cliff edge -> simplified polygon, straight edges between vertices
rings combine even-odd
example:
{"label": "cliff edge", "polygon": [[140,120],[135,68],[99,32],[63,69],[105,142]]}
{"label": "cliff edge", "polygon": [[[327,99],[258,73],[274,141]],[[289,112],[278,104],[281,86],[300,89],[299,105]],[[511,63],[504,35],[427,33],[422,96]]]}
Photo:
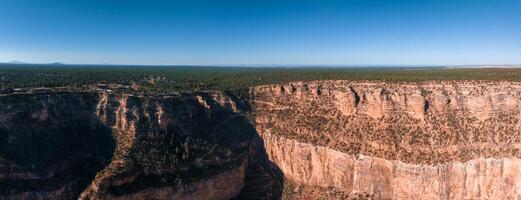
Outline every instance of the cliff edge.
{"label": "cliff edge", "polygon": [[401,83],[358,81],[312,81],[277,85],[260,86],[252,89],[253,103],[257,130],[265,142],[265,147],[270,158],[283,172],[287,181],[298,187],[293,191],[284,191],[289,197],[312,198],[327,187],[340,193],[330,198],[408,199],[521,199],[520,124],[521,83],[508,82],[455,81],[439,82]]}

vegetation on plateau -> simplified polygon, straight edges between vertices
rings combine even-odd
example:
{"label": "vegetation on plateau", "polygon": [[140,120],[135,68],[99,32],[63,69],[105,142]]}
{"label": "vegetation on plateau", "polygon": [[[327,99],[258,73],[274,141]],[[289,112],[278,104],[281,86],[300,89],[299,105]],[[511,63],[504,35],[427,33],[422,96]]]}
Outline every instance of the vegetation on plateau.
{"label": "vegetation on plateau", "polygon": [[49,65],[4,64],[0,66],[0,88],[48,87],[64,87],[74,89],[81,89],[99,83],[107,83],[127,85],[139,85],[139,91],[160,92],[214,90],[236,90],[258,85],[281,83],[299,80],[324,80],[328,79],[345,80],[370,80],[403,81],[450,80],[498,80],[521,81],[521,69],[511,68],[452,68],[430,67],[421,68],[405,67],[398,68],[394,67],[376,67],[370,68],[366,67],[354,68],[312,67],[285,68],[267,67],[262,68],[254,67],[224,67],[180,66],[113,66]]}

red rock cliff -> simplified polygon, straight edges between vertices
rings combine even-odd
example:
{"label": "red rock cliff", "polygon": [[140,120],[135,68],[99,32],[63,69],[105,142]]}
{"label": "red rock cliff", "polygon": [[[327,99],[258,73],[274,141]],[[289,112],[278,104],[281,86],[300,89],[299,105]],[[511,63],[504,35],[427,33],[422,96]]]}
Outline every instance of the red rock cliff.
{"label": "red rock cliff", "polygon": [[[287,182],[298,186],[292,191],[285,191],[287,198],[321,198],[425,199],[521,199],[521,139],[520,134],[521,84],[508,82],[487,82],[471,81],[403,83],[333,81],[314,81],[256,87],[252,89],[253,103],[257,131],[262,136],[269,157],[283,172]],[[331,190],[338,191],[336,195],[329,195]]]}

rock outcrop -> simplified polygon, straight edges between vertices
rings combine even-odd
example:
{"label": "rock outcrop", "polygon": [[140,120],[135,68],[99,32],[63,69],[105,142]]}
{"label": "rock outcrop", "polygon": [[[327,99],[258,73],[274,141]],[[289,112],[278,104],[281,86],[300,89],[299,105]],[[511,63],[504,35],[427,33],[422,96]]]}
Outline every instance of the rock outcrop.
{"label": "rock outcrop", "polygon": [[[471,81],[403,83],[332,81],[315,81],[311,82],[297,82],[284,85],[272,85],[253,88],[252,92],[257,131],[261,134],[269,157],[283,172],[287,182],[308,189],[315,187],[318,193],[325,188],[332,188],[351,198],[394,199],[521,199],[521,139],[520,135],[521,83]],[[300,198],[314,198],[297,192]],[[331,198],[341,198],[337,195]]]}
{"label": "rock outcrop", "polygon": [[[280,181],[267,161],[262,142],[256,133],[254,128],[245,118],[240,102],[233,101],[231,97],[220,92],[208,92],[204,93],[185,93],[168,96],[137,96],[126,94],[90,93],[59,93],[11,95],[0,97],[0,199],[229,199],[238,197],[277,198],[282,188]],[[251,181],[252,177],[264,178],[261,186]]]}

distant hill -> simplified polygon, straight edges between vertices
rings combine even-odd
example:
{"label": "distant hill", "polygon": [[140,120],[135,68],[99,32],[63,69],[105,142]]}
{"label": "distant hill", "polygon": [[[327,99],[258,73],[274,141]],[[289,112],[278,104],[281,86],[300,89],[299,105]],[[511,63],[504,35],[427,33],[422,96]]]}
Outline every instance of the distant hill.
{"label": "distant hill", "polygon": [[521,65],[455,65],[453,66],[446,66],[443,68],[521,68]]}

